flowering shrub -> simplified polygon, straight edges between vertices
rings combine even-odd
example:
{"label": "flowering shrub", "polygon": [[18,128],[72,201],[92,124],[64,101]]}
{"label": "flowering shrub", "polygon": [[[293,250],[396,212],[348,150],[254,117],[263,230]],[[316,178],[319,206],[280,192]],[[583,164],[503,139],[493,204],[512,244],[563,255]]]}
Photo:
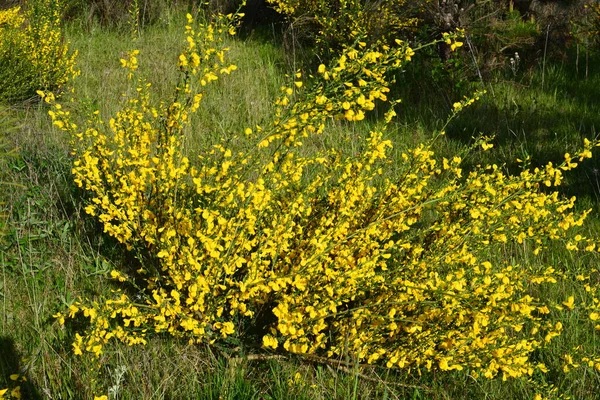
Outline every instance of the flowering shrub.
{"label": "flowering shrub", "polygon": [[343,0],[336,2],[321,0],[267,0],[275,10],[289,19],[297,31],[309,26],[310,35],[315,37],[317,44],[324,50],[342,45],[350,45],[358,38],[367,38],[374,42],[385,42],[396,37],[400,31],[416,27],[417,19],[406,15],[406,1],[388,0],[379,1]]}
{"label": "flowering shrub", "polygon": [[23,100],[35,96],[36,90],[54,90],[63,86],[75,73],[75,53],[69,53],[67,45],[64,41],[61,29],[61,13],[62,7],[61,0],[33,0],[28,2],[24,10],[18,7],[0,11],[0,101],[7,102]]}
{"label": "flowering shrub", "polygon": [[[98,357],[112,338],[131,345],[144,343],[150,333],[165,333],[194,342],[245,340],[271,350],[333,358],[349,356],[361,363],[411,370],[470,370],[474,376],[509,378],[547,371],[547,367],[529,356],[561,334],[564,326],[550,318],[558,309],[588,307],[591,323],[598,319],[598,299],[581,306],[569,295],[561,305],[536,294],[540,288],[571,277],[553,266],[517,265],[489,257],[509,245],[531,246],[536,256],[556,242],[573,251],[595,249],[594,241],[572,232],[587,216],[573,211],[575,198],[564,199],[554,188],[561,184],[564,173],[589,156],[596,142],[586,141],[580,153],[565,156],[563,164],[523,170],[517,175],[507,175],[499,165],[483,165],[464,172],[459,155],[449,159],[434,156],[433,140],[402,153],[396,179],[388,173],[391,144],[383,135],[394,114],[393,106],[362,144],[361,152],[350,156],[334,149],[309,154],[302,149],[304,140],[325,131],[331,118],[351,123],[362,120],[377,104],[396,104],[388,98],[391,72],[401,67],[415,52],[405,44],[372,46],[359,42],[328,65],[320,65],[315,75],[304,80],[299,72],[290,87],[284,87],[271,125],[250,127],[227,145],[215,145],[190,159],[182,150],[183,130],[201,103],[204,87],[237,69],[225,61],[224,32],[234,33],[235,17],[222,17],[208,24],[195,24],[188,15],[187,46],[177,61],[182,76],[173,101],[154,101],[150,84],[138,77],[137,50],[121,61],[136,89],[114,118],[104,122],[96,111],[83,125],[74,123],[71,114],[56,103],[51,93],[45,94],[55,125],[74,135],[74,181],[91,195],[85,211],[102,222],[105,231],[138,255],[141,268],[110,272],[128,290],[116,289],[113,298],[75,301],[68,311],[55,315],[62,322],[81,314],[90,321],[89,329],[77,333],[73,346],[75,354],[91,353]],[[454,104],[455,113],[473,102],[476,96]],[[484,137],[475,144],[485,150],[493,145]],[[600,366],[596,358],[586,358],[592,366]],[[588,285],[591,299],[596,290]]]}

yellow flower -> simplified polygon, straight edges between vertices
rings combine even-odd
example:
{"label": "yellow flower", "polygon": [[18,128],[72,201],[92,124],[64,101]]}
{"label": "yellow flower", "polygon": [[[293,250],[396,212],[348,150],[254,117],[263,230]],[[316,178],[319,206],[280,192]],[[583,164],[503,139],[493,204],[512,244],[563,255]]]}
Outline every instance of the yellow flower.
{"label": "yellow flower", "polygon": [[563,302],[562,304],[571,310],[573,310],[575,305],[574,304],[574,296],[569,296],[567,300],[568,301]]}
{"label": "yellow flower", "polygon": [[458,41],[455,42],[450,46],[452,51],[456,50],[455,49],[463,46],[463,43]]}

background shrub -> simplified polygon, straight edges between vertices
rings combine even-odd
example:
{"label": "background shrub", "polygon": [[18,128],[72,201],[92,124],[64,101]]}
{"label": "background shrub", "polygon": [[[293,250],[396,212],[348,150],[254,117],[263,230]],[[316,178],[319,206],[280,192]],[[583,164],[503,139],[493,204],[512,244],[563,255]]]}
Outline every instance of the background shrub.
{"label": "background shrub", "polygon": [[69,79],[75,75],[75,53],[70,53],[62,35],[62,2],[58,0],[32,0],[26,4],[26,8],[16,7],[0,11],[0,59],[0,102],[10,102],[26,100],[35,96],[37,90],[57,90],[67,83]]}
{"label": "background shrub", "polygon": [[289,29],[287,33],[288,42],[298,43],[307,42],[318,47],[318,53],[320,57],[325,57],[329,54],[333,55],[345,46],[352,45],[357,39],[371,44],[378,43],[387,43],[405,35],[405,31],[415,29],[418,20],[409,14],[408,1],[378,0],[345,0],[334,2],[319,0],[267,0],[276,11],[287,17],[289,24]]}

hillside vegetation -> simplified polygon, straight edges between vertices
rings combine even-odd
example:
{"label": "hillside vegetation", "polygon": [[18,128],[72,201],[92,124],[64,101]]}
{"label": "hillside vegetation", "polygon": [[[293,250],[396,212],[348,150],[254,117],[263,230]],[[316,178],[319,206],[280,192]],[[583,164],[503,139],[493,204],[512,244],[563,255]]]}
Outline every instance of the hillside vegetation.
{"label": "hillside vegetation", "polygon": [[0,399],[169,399],[489,398],[594,399],[600,384],[600,288],[599,259],[600,164],[597,155],[600,106],[597,43],[600,9],[595,2],[522,2],[338,1],[270,0],[262,2],[213,1],[206,3],[144,0],[124,2],[29,0],[0,10]]}

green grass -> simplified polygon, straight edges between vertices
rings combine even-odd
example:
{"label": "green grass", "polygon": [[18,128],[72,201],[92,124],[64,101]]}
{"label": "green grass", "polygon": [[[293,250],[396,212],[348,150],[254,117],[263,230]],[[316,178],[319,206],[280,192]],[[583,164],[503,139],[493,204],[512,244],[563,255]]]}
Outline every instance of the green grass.
{"label": "green grass", "polygon": [[[108,294],[114,284],[105,277],[109,270],[131,262],[129,254],[104,235],[100,226],[85,215],[82,209],[84,194],[72,184],[69,139],[51,125],[44,104],[27,104],[9,109],[10,118],[0,117],[1,133],[12,132],[6,136],[7,146],[19,149],[15,157],[2,157],[0,174],[2,183],[0,213],[6,216],[5,232],[0,240],[0,388],[9,384],[8,375],[20,372],[28,377],[25,398],[89,398],[112,389],[112,399],[346,399],[350,398],[417,399],[473,399],[532,398],[543,381],[557,385],[558,391],[576,398],[598,398],[594,388],[600,387],[600,374],[591,370],[536,376],[538,383],[477,379],[465,372],[412,374],[376,369],[357,372],[352,368],[289,357],[280,359],[250,359],[228,348],[192,346],[172,338],[157,337],[144,347],[111,346],[103,357],[100,381],[93,383],[92,363],[71,353],[73,326],[59,327],[51,316],[79,297],[91,298]],[[548,64],[542,90],[540,68],[516,81],[486,80],[487,96],[452,122],[435,148],[446,157],[465,151],[477,134],[495,135],[495,148],[488,152],[474,152],[466,159],[471,165],[486,162],[505,164],[507,170],[516,171],[515,159],[531,156],[533,165],[560,160],[564,152],[576,150],[584,137],[594,137],[600,122],[599,73],[594,73],[587,81],[574,76],[568,65]],[[190,155],[243,129],[268,122],[273,102],[291,69],[279,44],[250,38],[230,41],[230,55],[239,70],[210,89],[202,107],[189,128],[187,147]],[[117,111],[126,80],[118,61],[132,46],[141,50],[141,67],[162,98],[169,95],[177,78],[173,66],[183,39],[181,13],[173,13],[172,19],[146,28],[134,44],[124,34],[94,26],[86,33],[75,24],[68,29],[69,40],[78,51],[82,74],[74,85],[77,92],[105,116]],[[399,108],[400,119],[388,133],[398,150],[429,139],[433,131],[442,127],[454,100],[442,87],[417,82],[411,68],[398,79],[403,82],[397,92],[406,99]],[[600,164],[595,158],[569,175],[564,194],[581,196],[580,208],[594,209],[582,231],[597,238],[599,230]],[[530,249],[512,246],[500,249],[489,257],[519,265],[543,263],[574,273],[584,273],[590,264],[598,264],[598,256],[575,257],[559,247],[541,259],[532,258]],[[563,322],[573,333],[561,338],[536,357],[560,370],[560,356],[576,345],[593,350],[598,345],[598,335],[586,328],[582,311],[574,311]],[[357,137],[367,135],[374,121],[356,125],[332,123],[326,134],[307,143],[308,152],[333,147],[349,152],[357,152]],[[581,288],[557,286],[544,295],[561,301]],[[400,159],[396,150],[391,170]]]}

